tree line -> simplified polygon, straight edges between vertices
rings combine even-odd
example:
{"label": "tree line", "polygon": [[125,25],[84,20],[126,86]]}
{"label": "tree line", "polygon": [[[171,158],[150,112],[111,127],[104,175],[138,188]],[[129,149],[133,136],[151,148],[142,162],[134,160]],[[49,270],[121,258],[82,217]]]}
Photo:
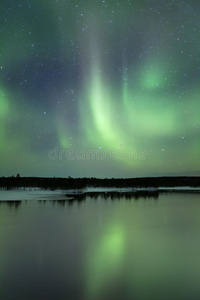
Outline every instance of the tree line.
{"label": "tree line", "polygon": [[197,177],[156,177],[134,178],[92,178],[94,177],[86,178],[75,178],[69,177],[65,178],[53,177],[55,178],[32,177],[21,177],[18,173],[17,176],[5,177],[0,177],[0,187],[3,189],[29,188],[34,188],[49,189],[53,190],[58,189],[82,189],[90,187],[102,187],[107,188],[111,187],[118,188],[131,188],[144,187],[142,188],[153,187],[155,188],[160,187],[177,187],[175,186],[184,187],[200,187],[200,177],[196,176]]}

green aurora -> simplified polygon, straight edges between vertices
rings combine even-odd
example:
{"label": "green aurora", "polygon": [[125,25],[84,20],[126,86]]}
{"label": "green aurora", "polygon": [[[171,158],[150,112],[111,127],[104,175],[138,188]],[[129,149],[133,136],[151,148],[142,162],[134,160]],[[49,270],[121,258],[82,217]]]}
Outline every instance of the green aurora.
{"label": "green aurora", "polygon": [[0,5],[0,24],[1,40],[0,63],[0,152],[1,162],[0,175],[10,176],[19,173],[23,176],[130,177],[172,175],[198,175],[200,146],[199,132],[200,90],[199,86],[200,74],[200,4],[196,1],[135,1],[121,0],[117,1],[107,0],[102,1],[30,0],[15,1],[3,0]]}

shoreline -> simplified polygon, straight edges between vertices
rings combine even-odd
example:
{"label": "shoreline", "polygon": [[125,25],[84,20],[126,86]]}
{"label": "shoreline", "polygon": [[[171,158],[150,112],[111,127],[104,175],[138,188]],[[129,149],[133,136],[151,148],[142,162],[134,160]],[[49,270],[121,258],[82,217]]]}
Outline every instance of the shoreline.
{"label": "shoreline", "polygon": [[124,197],[128,199],[132,198],[136,199],[144,197],[149,198],[158,198],[160,194],[182,193],[186,194],[190,193],[195,194],[193,193],[200,194],[200,187],[196,188],[192,187],[161,187],[157,188],[88,188],[80,190],[54,190],[54,191],[43,189],[25,188],[11,189],[13,190],[1,189],[0,192],[0,202],[13,201],[68,201],[72,201],[76,200],[80,201],[85,199],[88,197],[92,198],[96,198],[101,197],[105,199],[110,198],[114,199],[115,198],[119,199]]}

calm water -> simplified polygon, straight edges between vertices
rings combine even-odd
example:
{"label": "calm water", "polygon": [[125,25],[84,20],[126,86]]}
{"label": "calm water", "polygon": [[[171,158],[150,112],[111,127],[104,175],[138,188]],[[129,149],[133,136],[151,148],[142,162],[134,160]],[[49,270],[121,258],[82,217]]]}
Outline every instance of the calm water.
{"label": "calm water", "polygon": [[152,198],[126,199],[104,199],[100,197],[93,199],[89,197],[80,203],[74,202],[70,204],[65,201],[40,201],[4,202],[0,203],[0,300],[29,300],[33,299],[42,300],[70,300],[133,299],[137,300],[148,299],[200,299],[200,195],[196,194],[172,193],[174,194],[162,194],[156,199]]}

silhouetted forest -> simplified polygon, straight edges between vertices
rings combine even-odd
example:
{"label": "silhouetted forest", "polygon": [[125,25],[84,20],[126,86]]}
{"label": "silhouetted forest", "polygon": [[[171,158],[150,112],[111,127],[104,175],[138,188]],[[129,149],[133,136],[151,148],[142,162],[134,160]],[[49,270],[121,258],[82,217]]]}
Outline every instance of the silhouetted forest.
{"label": "silhouetted forest", "polygon": [[70,178],[72,177],[64,178],[51,178],[29,177],[22,177],[18,174],[17,176],[7,177],[0,177],[0,187],[3,189],[31,188],[37,188],[54,190],[59,189],[70,189],[77,190],[86,188],[91,187],[98,187],[107,188],[111,187],[118,188],[135,188],[140,187],[144,188],[151,187],[187,187],[185,186],[194,187],[200,187],[200,177],[157,177],[135,178],[114,178],[110,179],[106,178],[102,179],[96,178]]}

